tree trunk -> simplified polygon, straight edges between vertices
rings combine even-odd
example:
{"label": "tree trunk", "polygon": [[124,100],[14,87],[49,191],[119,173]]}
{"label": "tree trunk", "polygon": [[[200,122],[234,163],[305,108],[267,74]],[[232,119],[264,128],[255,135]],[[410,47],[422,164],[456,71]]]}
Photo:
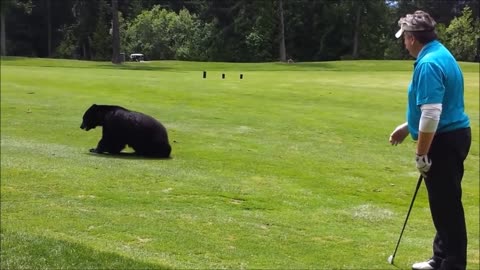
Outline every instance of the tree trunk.
{"label": "tree trunk", "polygon": [[357,2],[356,18],[354,34],[353,41],[353,47],[352,58],[357,60],[358,56],[359,38],[360,28],[361,16],[362,4],[361,2]]}
{"label": "tree trunk", "polygon": [[281,0],[279,2],[279,6],[280,26],[280,45],[280,61],[282,62],[286,62],[286,55],[285,36],[284,18],[283,5],[283,1]]}
{"label": "tree trunk", "polygon": [[51,28],[52,30],[51,23],[51,0],[46,0],[47,16],[47,43],[48,41],[47,48],[47,57],[49,57],[51,56],[52,48],[51,39],[52,41],[52,33]]}
{"label": "tree trunk", "polygon": [[89,60],[87,56],[87,47],[85,43],[86,42],[82,42],[82,54],[81,59],[88,60]]}
{"label": "tree trunk", "polygon": [[119,28],[118,7],[118,0],[112,0],[112,45],[113,49],[112,62],[114,64],[119,64],[121,63],[120,54],[120,41]]}
{"label": "tree trunk", "polygon": [[1,54],[2,56],[6,56],[6,39],[5,20],[5,13],[3,9],[3,7],[1,11],[0,9],[0,14],[1,32],[1,38],[0,36],[1,42]]}

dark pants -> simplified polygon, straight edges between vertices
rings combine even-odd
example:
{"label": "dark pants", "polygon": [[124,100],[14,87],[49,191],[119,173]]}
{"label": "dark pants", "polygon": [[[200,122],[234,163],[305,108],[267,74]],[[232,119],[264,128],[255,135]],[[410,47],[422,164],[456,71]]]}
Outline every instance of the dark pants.
{"label": "dark pants", "polygon": [[436,232],[433,244],[433,259],[437,262],[440,269],[466,269],[467,236],[463,205],[461,200],[462,196],[461,182],[464,174],[464,161],[468,154],[471,143],[471,128],[466,128],[435,135],[429,152],[429,156],[432,161],[432,166],[425,180],[427,188],[431,213]]}

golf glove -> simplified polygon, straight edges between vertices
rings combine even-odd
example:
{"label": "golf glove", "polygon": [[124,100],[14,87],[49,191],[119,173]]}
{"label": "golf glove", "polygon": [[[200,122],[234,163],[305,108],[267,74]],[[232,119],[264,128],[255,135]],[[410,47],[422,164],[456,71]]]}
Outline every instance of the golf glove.
{"label": "golf glove", "polygon": [[419,172],[426,178],[427,175],[426,174],[430,169],[432,162],[429,158],[427,154],[423,155],[417,155],[416,158],[416,166]]}

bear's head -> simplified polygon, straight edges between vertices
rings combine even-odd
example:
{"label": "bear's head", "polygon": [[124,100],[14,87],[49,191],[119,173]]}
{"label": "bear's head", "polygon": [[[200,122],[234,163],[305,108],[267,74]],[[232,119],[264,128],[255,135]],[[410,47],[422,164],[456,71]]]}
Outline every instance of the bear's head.
{"label": "bear's head", "polygon": [[83,121],[80,127],[80,128],[85,130],[87,131],[96,127],[102,124],[102,117],[100,111],[100,106],[94,104],[84,113],[83,117]]}

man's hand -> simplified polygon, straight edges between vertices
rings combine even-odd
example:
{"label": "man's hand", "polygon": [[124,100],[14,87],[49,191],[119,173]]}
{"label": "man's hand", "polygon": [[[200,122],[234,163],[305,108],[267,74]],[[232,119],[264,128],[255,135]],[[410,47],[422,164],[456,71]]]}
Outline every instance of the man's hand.
{"label": "man's hand", "polygon": [[432,164],[432,161],[429,159],[427,154],[423,155],[416,155],[416,166],[419,172],[426,178],[426,173],[429,171]]}
{"label": "man's hand", "polygon": [[408,136],[409,132],[408,130],[408,126],[407,122],[396,127],[396,129],[392,132],[390,136],[389,141],[392,145],[396,145],[402,143],[404,139]]}

